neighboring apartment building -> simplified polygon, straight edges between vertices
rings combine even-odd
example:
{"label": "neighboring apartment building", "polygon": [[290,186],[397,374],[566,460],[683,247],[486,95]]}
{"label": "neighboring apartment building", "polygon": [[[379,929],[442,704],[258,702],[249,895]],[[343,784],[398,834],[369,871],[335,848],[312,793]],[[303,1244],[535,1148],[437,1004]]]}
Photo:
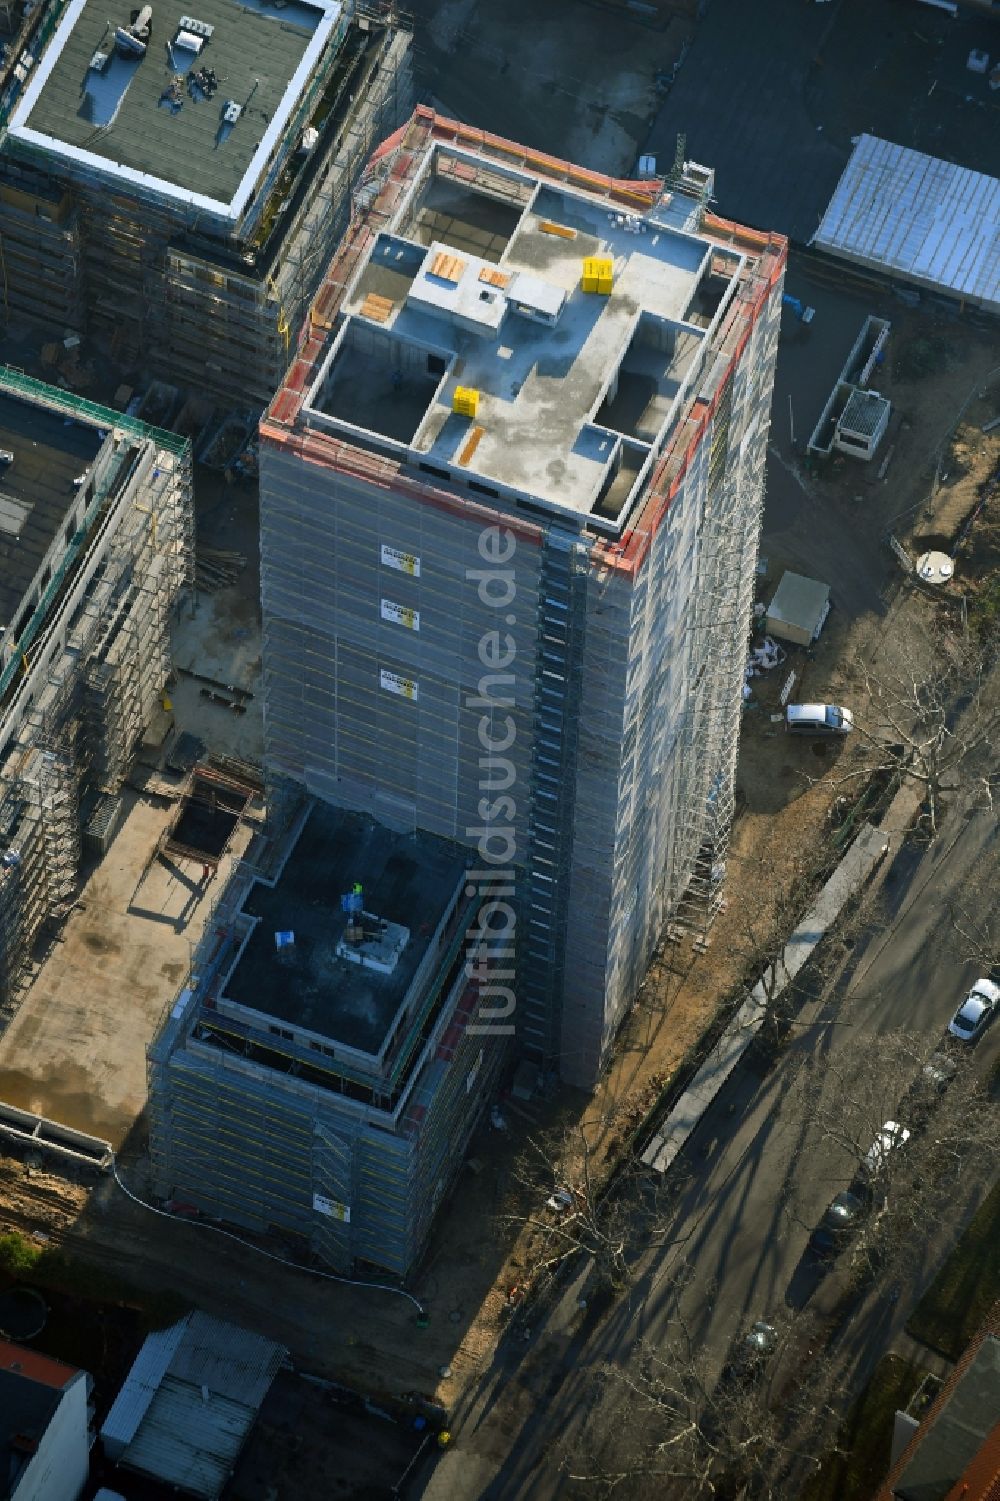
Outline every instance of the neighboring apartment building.
{"label": "neighboring apartment building", "polygon": [[970,1342],[920,1421],[897,1411],[890,1472],[874,1501],[995,1501],[1000,1492],[1000,1303],[995,1303],[983,1327]]}
{"label": "neighboring apartment building", "polygon": [[193,568],[193,522],[190,447],[183,439],[0,367],[0,1017],[11,998],[43,921],[57,915],[77,888],[83,824],[91,817],[110,819],[144,730],[156,711],[170,670],[170,635],[175,606]]}
{"label": "neighboring apartment building", "polygon": [[377,152],[358,189],[359,210],[314,302],[309,332],[261,427],[261,554],[266,761],[273,788],[294,787],[409,836],[454,840],[513,893],[495,941],[513,951],[479,993],[499,1026],[516,1027],[518,1048],[575,1084],[593,1086],[669,918],[707,925],[720,902],[730,821],[786,244],[710,214],[711,173],[690,163],[675,188],[606,178],[421,110]]}
{"label": "neighboring apartment building", "polygon": [[4,248],[3,308],[60,328],[105,335],[122,365],[135,364],[234,404],[265,405],[282,375],[315,285],[349,217],[353,182],[375,144],[413,107],[409,34],[398,27],[390,7],[356,5],[353,0],[206,0],[192,16],[156,3],[147,28],[126,5],[118,11],[95,0],[49,0],[47,12],[0,106],[0,231]]}
{"label": "neighboring apartment building", "polygon": [[0,1338],[0,1501],[76,1501],[88,1479],[90,1450],[93,1440],[89,1399],[93,1379],[88,1374]]}

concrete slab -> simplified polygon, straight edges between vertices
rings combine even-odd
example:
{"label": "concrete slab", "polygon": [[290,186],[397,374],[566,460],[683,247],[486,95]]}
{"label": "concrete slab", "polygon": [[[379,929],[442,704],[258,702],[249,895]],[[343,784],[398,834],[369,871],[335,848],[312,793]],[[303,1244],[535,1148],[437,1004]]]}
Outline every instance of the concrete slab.
{"label": "concrete slab", "polygon": [[0,1100],[121,1145],[146,1101],[146,1047],[187,970],[192,950],[233,860],[246,849],[248,830],[238,830],[231,855],[221,864],[219,879],[206,888],[199,885],[200,870],[190,865],[154,863],[143,881],[143,873],[172,809],[145,803],[129,792],[130,811],[119,835],[84,887],[77,910],[71,914],[9,1028],[0,1039]]}
{"label": "concrete slab", "polygon": [[[543,185],[517,221],[504,203],[510,237],[496,268],[482,256],[435,237],[422,255],[408,235],[421,214],[406,201],[378,238],[343,301],[350,318],[306,397],[316,425],[358,427],[436,466],[446,465],[490,495],[498,485],[553,508],[594,515],[622,527],[635,479],[653,444],[662,440],[705,343],[702,328],[689,322],[708,283],[728,292],[740,271],[737,258],[711,257],[711,241],[675,231],[656,213],[627,215],[579,192]],[[495,194],[512,191],[502,173],[464,183],[469,162],[455,149],[440,147],[420,207],[439,200],[444,177],[453,220],[469,225],[479,216],[496,217]],[[607,263],[610,274],[604,294],[585,290],[584,268],[592,257]],[[404,298],[373,306],[373,289],[393,266]],[[457,387],[476,391],[475,423],[454,405]],[[614,394],[620,368],[626,376],[619,403]],[[614,510],[607,492],[620,477]],[[603,427],[598,412],[623,426]],[[629,440],[623,462],[620,438]]]}

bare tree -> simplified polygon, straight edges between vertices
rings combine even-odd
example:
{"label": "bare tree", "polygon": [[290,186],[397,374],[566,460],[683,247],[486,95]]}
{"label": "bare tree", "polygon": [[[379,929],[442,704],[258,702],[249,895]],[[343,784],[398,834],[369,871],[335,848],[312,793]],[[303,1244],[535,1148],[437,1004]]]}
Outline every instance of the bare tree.
{"label": "bare tree", "polygon": [[976,964],[982,976],[990,976],[1000,964],[1000,921],[995,902],[992,898],[994,874],[984,861],[970,876],[964,887],[962,901],[952,898],[948,904],[948,913],[952,927],[961,943],[965,960]]}
{"label": "bare tree", "polygon": [[598,1172],[584,1122],[567,1132],[531,1137],[513,1162],[509,1190],[497,1216],[505,1229],[518,1228],[522,1284],[518,1289],[517,1303],[545,1292],[570,1260],[589,1268],[588,1293],[603,1300],[628,1288],[638,1252],[672,1244],[673,1238],[666,1228],[669,1203],[680,1190],[680,1178],[665,1184],[651,1182],[634,1160],[612,1180]]}
{"label": "bare tree", "polygon": [[[937,833],[943,796],[962,787],[975,788],[990,808],[1000,777],[997,749],[1000,744],[1000,692],[993,646],[965,640],[951,631],[940,631],[929,654],[916,651],[909,658],[901,648],[893,662],[880,655],[877,665],[860,664],[862,698],[868,707],[856,716],[856,729],[874,753],[876,769],[894,770],[919,782],[924,788],[931,836]],[[871,774],[870,766],[847,774],[848,778]]]}
{"label": "bare tree", "polygon": [[[780,1325],[759,1325],[738,1335],[721,1375],[700,1337],[681,1319],[675,1320],[655,1348],[646,1347],[634,1372],[608,1366],[604,1374],[605,1394],[611,1405],[620,1402],[627,1413],[627,1430],[616,1424],[605,1452],[571,1460],[565,1466],[569,1479],[602,1495],[624,1495],[729,1501],[749,1495],[768,1501],[797,1493],[789,1488],[791,1477],[810,1473],[833,1441],[843,1412],[843,1395],[835,1362],[825,1347],[825,1330],[809,1313],[788,1316]],[[637,1439],[637,1452],[629,1451],[629,1435]]]}
{"label": "bare tree", "polygon": [[[897,1033],[857,1035],[855,1046],[819,1065],[804,1055],[782,1108],[798,1123],[809,1123],[804,1150],[819,1139],[833,1163],[828,1194],[852,1187],[863,1209],[839,1258],[845,1302],[834,1304],[824,1323],[806,1307],[736,1333],[720,1376],[720,1350],[687,1323],[682,1313],[685,1264],[672,1274],[672,1318],[666,1337],[625,1364],[604,1371],[600,1419],[589,1424],[594,1452],[566,1461],[566,1474],[587,1494],[667,1498],[780,1498],[800,1494],[809,1475],[834,1446],[847,1403],[850,1357],[837,1345],[843,1322],[859,1293],[908,1282],[926,1255],[927,1227],[974,1198],[979,1175],[1000,1153],[1000,1119],[976,1073],[970,1049],[932,1053],[923,1039]],[[815,1227],[816,1205],[796,1202],[794,1164],[786,1213],[800,1226]],[[883,1136],[888,1121],[901,1124],[910,1136]],[[712,1305],[713,1288],[700,1293],[699,1306]]]}
{"label": "bare tree", "polygon": [[592,1259],[598,1281],[613,1290],[623,1286],[627,1276],[626,1248],[627,1227],[615,1198],[599,1193],[591,1172],[591,1149],[582,1124],[553,1140],[530,1136],[523,1151],[516,1157],[512,1170],[512,1189],[499,1213],[502,1223],[522,1229],[521,1245],[525,1260],[523,1292],[538,1292],[558,1273],[567,1259],[584,1255]]}
{"label": "bare tree", "polygon": [[[793,1113],[807,1118],[812,1137],[823,1142],[824,1159],[834,1163],[829,1192],[853,1191],[864,1210],[846,1254],[862,1277],[880,1269],[899,1279],[925,1253],[926,1231],[959,1197],[965,1183],[973,1184],[985,1161],[993,1161],[1000,1150],[1000,1118],[986,1088],[973,1071],[971,1050],[960,1045],[930,1053],[921,1039],[904,1032],[858,1035],[854,1048],[821,1062],[809,1054],[793,1083]],[[786,1210],[800,1225],[813,1219],[792,1199]]]}

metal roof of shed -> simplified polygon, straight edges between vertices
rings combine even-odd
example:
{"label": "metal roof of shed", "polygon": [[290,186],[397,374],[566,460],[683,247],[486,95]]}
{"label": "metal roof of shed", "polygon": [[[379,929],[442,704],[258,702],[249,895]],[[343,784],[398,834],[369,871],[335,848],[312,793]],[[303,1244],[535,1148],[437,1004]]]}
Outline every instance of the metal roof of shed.
{"label": "metal roof of shed", "polygon": [[861,135],[811,243],[844,259],[895,275],[900,279],[956,296],[993,312],[1000,312],[1000,180],[869,135]]}
{"label": "metal roof of shed", "polygon": [[218,1496],[253,1425],[258,1410],[287,1352],[274,1342],[196,1311],[171,1328],[148,1336],[100,1431],[108,1458],[208,1501]]}
{"label": "metal roof of shed", "polygon": [[820,620],[829,600],[830,585],[790,571],[786,571],[783,575],[767,610],[768,619],[777,620],[804,630],[813,631]]}

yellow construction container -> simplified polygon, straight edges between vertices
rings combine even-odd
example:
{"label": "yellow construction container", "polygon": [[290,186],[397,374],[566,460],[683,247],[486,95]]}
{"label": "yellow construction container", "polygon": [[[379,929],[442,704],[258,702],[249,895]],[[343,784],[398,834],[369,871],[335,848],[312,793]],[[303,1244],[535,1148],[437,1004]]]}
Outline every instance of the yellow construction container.
{"label": "yellow construction container", "polygon": [[582,291],[606,296],[611,293],[613,284],[613,260],[609,257],[588,257],[583,259]]}
{"label": "yellow construction container", "polygon": [[477,415],[480,392],[476,389],[456,386],[453,396],[453,412],[471,419],[475,419]]}

